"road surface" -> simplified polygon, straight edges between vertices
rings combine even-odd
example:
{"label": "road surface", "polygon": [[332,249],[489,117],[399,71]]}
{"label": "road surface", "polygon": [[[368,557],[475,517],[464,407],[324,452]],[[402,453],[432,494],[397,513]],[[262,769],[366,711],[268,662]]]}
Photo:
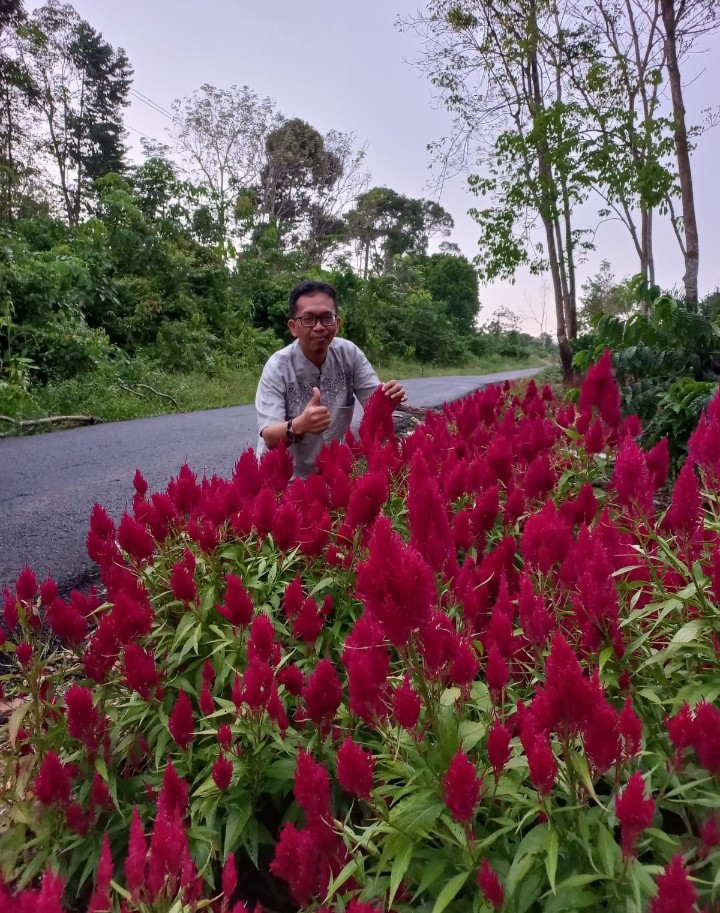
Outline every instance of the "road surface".
{"label": "road surface", "polygon": [[[130,502],[133,494],[132,477],[139,467],[153,491],[163,489],[186,461],[197,474],[229,475],[242,451],[256,443],[257,431],[254,406],[241,406],[110,423],[40,435],[0,440],[0,588],[12,584],[26,563],[33,568],[40,579],[51,574],[64,591],[94,579],[94,567],[84,550],[89,516],[94,503],[99,502],[117,521]],[[487,384],[533,376],[539,368],[492,375],[424,378],[402,381],[408,393],[408,405],[429,408],[461,397]]]}

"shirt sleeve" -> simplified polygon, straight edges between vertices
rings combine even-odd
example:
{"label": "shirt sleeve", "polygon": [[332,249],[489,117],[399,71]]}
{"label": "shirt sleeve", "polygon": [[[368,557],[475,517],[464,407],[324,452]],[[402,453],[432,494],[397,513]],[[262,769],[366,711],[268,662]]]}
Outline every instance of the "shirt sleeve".
{"label": "shirt sleeve", "polygon": [[381,381],[365,355],[359,347],[355,346],[354,373],[354,391],[355,395],[363,407],[365,406],[370,397],[381,384]]}
{"label": "shirt sleeve", "polygon": [[285,391],[285,386],[280,374],[271,363],[267,363],[263,370],[256,392],[255,405],[258,423],[258,431],[260,435],[265,428],[272,424],[287,421],[287,411]]}

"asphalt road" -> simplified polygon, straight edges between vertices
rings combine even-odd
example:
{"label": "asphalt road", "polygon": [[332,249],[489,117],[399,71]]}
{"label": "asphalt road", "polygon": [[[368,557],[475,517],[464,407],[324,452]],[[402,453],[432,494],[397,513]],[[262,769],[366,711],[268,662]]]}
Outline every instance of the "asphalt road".
{"label": "asphalt road", "polygon": [[[40,579],[50,574],[64,590],[93,580],[93,566],[84,549],[90,511],[97,501],[118,520],[133,495],[132,477],[139,467],[153,491],[162,489],[186,461],[197,474],[229,475],[242,451],[256,443],[257,430],[254,407],[250,405],[110,423],[34,436],[0,440],[0,588],[12,584],[26,563],[33,568]],[[421,378],[403,381],[408,394],[408,405],[429,408],[459,398],[487,384],[531,376],[538,368],[493,375]]]}

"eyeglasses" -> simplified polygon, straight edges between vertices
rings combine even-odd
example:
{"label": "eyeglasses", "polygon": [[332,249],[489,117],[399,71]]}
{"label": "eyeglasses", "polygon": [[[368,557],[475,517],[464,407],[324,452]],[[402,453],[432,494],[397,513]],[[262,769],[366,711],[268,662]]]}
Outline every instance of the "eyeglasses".
{"label": "eyeglasses", "polygon": [[305,328],[314,328],[318,321],[325,327],[333,327],[336,323],[337,315],[330,313],[326,313],[321,315],[308,314],[304,314],[298,318],[294,318]]}

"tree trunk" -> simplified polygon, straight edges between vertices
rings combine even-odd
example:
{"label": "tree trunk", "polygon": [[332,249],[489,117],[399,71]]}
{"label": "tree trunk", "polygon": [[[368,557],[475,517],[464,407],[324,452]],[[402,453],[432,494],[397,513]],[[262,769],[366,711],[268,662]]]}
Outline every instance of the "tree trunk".
{"label": "tree trunk", "polygon": [[675,0],[661,0],[661,8],[665,34],[665,52],[673,109],[673,130],[681,193],[682,210],[685,239],[685,273],[683,279],[685,290],[685,302],[688,307],[696,309],[698,301],[699,242],[694,201],[690,155],[685,118],[681,79],[677,53]]}

